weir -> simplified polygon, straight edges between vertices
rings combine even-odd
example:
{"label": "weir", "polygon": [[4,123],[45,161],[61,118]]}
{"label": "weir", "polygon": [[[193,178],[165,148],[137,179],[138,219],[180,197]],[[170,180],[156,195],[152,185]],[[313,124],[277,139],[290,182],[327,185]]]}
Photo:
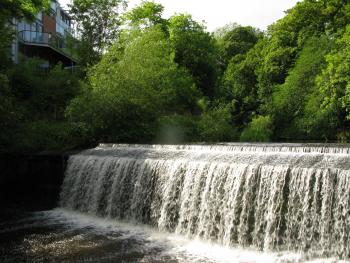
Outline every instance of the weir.
{"label": "weir", "polygon": [[344,145],[300,144],[232,144],[210,145],[138,145],[102,144],[95,148],[84,151],[69,158],[60,196],[60,206],[70,209],[103,217],[150,225],[160,230],[216,242],[228,246],[253,248],[266,251],[301,251],[312,256],[334,256],[345,259],[350,258],[350,148]]}

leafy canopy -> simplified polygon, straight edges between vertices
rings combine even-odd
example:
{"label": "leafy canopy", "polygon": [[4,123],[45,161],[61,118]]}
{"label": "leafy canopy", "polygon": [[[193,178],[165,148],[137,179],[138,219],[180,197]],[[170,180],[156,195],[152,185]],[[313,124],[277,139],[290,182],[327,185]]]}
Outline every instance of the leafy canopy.
{"label": "leafy canopy", "polygon": [[69,11],[74,20],[77,21],[77,28],[80,38],[80,45],[78,48],[80,60],[80,64],[84,66],[89,65],[93,65],[98,62],[103,52],[117,39],[120,25],[120,20],[119,13],[125,4],[125,0],[73,0],[73,3],[69,7]]}

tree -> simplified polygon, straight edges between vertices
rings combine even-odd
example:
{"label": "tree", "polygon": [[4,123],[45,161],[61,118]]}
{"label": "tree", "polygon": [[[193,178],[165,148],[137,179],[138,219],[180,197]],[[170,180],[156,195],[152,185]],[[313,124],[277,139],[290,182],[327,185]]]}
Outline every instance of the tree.
{"label": "tree", "polygon": [[[328,137],[330,129],[322,130],[320,126],[322,119],[320,119],[319,109],[316,109],[313,105],[316,98],[320,97],[319,89],[317,88],[315,80],[318,74],[320,74],[325,64],[324,56],[328,53],[332,46],[332,41],[326,36],[321,37],[312,37],[306,42],[297,59],[293,68],[289,71],[288,76],[283,84],[277,87],[273,94],[273,102],[270,106],[269,110],[273,117],[276,129],[276,136],[284,138],[292,139],[309,137],[313,137],[315,133],[319,136],[323,133],[322,137]],[[331,121],[328,126],[331,127]],[[322,106],[319,103],[318,107]]]}
{"label": "tree", "polygon": [[231,103],[232,122],[238,127],[244,127],[250,122],[252,118],[259,110],[260,102],[258,94],[258,82],[256,70],[257,66],[261,63],[262,58],[261,57],[260,52],[265,43],[263,38],[258,43],[245,54],[238,54],[231,59],[222,77],[220,88],[220,97]]}
{"label": "tree", "polygon": [[262,112],[266,111],[266,106],[271,103],[272,94],[275,88],[279,85],[284,83],[285,79],[288,74],[288,71],[291,67],[297,53],[297,48],[291,45],[290,44],[290,38],[292,34],[288,32],[283,32],[275,35],[271,39],[265,38],[262,42],[261,49],[258,54],[261,58],[260,63],[256,65],[255,71],[257,76],[258,85],[258,94],[261,105],[260,109]]}
{"label": "tree", "polygon": [[9,19],[15,18],[20,19],[34,20],[36,14],[49,6],[49,0],[2,0],[0,3],[0,17],[6,17]]}
{"label": "tree", "polygon": [[318,84],[324,97],[323,106],[325,108],[331,108],[337,111],[341,110],[344,106],[348,111],[348,98],[349,88],[348,86],[350,82],[349,74],[350,70],[348,62],[350,58],[350,47],[349,43],[350,37],[350,27],[348,27],[347,30],[341,38],[337,40],[337,45],[335,49],[327,55],[326,59],[327,63],[327,67],[318,78]]}
{"label": "tree", "polygon": [[150,1],[145,1],[143,0],[140,5],[139,5],[135,7],[124,15],[124,19],[126,23],[133,27],[143,28],[148,28],[157,25],[162,25],[163,28],[166,32],[166,28],[167,20],[163,18],[162,19],[163,10],[164,12],[164,7],[160,4],[155,3]]}
{"label": "tree", "polygon": [[17,103],[17,101],[12,89],[10,77],[11,67],[12,65],[10,55],[10,48],[14,36],[13,23],[13,19],[25,19],[30,21],[34,20],[36,13],[44,9],[48,6],[49,2],[48,0],[2,0],[0,3],[0,58],[1,56],[0,65],[0,152],[11,149],[16,139],[15,135],[19,128],[23,117],[21,110],[21,105]]}
{"label": "tree", "polygon": [[248,52],[251,48],[255,46],[260,37],[262,37],[262,33],[257,29],[250,26],[241,26],[237,24],[231,24],[217,30],[214,34],[219,46],[220,52],[220,58],[221,66],[225,69],[230,59],[235,56],[239,54],[244,54]]}
{"label": "tree", "polygon": [[[323,7],[322,11],[325,22],[324,24],[325,28],[325,30],[331,34],[343,34],[345,31],[350,22],[350,4],[348,1],[334,0],[329,0],[327,1],[323,1]],[[313,1],[309,0],[307,1],[313,3],[311,2]]]}
{"label": "tree", "polygon": [[284,82],[298,55],[310,37],[315,36],[328,35],[330,38],[337,37],[338,32],[343,32],[345,27],[350,21],[350,4],[346,1],[333,0],[327,1],[305,0],[298,3],[291,9],[286,12],[286,16],[270,26],[269,25],[267,37],[268,41],[261,53],[264,61],[259,65],[257,65],[257,71],[260,101],[264,104],[262,110],[266,109],[271,100],[271,95],[276,88]]}
{"label": "tree", "polygon": [[189,71],[194,78],[199,89],[205,96],[213,97],[215,93],[215,88],[217,77],[217,61],[216,57],[217,51],[214,39],[209,33],[205,31],[205,27],[193,20],[191,15],[179,14],[172,16],[169,20],[169,28],[170,40],[173,47],[175,62]]}
{"label": "tree", "polygon": [[322,108],[324,112],[332,112],[335,117],[338,129],[349,129],[350,111],[350,68],[349,64],[350,56],[350,28],[349,25],[341,38],[337,39],[336,46],[326,57],[327,66],[317,78],[317,84],[320,90],[322,97]]}
{"label": "tree", "polygon": [[72,5],[69,5],[70,13],[75,21],[77,21],[77,28],[80,39],[80,44],[78,48],[80,60],[80,64],[84,66],[88,65],[92,65],[98,62],[102,54],[116,39],[118,35],[120,23],[119,12],[121,8],[125,4],[125,0],[74,0]]}
{"label": "tree", "polygon": [[265,41],[265,45],[261,49],[262,62],[256,65],[256,69],[258,84],[258,92],[261,103],[260,111],[265,113],[271,101],[272,94],[277,87],[284,83],[289,71],[293,66],[298,53],[302,48],[306,40],[313,35],[319,35],[325,33],[324,25],[324,21],[322,13],[322,5],[321,1],[312,1],[297,2],[296,6],[286,12],[286,16],[268,27]]}
{"label": "tree", "polygon": [[158,26],[146,29],[139,37],[132,40],[126,47],[121,57],[117,50],[116,54],[117,58],[116,62],[112,63],[115,49],[111,49],[89,73],[89,79],[91,86],[91,90],[74,100],[68,108],[67,115],[72,122],[79,123],[90,131],[91,137],[102,138],[106,141],[113,141],[142,142],[149,141],[156,136],[157,119],[161,116],[176,113],[183,114],[191,111],[192,105],[196,103],[198,93],[192,79],[185,70],[178,67],[171,57],[172,51],[169,41],[161,28]]}

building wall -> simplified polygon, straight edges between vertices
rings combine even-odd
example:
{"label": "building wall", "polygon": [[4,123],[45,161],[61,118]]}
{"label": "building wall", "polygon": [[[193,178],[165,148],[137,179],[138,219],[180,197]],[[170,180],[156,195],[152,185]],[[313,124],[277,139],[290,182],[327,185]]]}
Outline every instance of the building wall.
{"label": "building wall", "polygon": [[56,33],[56,21],[55,17],[44,14],[43,17],[43,32],[48,32],[54,34]]}
{"label": "building wall", "polygon": [[[50,0],[50,10],[47,12],[41,12],[36,15],[36,21],[29,23],[25,21],[15,21],[15,29],[17,33],[12,45],[12,50],[11,48],[13,62],[18,63],[19,61],[20,53],[28,57],[37,56],[47,61],[51,64],[55,64],[60,60],[64,65],[68,65],[70,66],[74,64],[71,57],[64,56],[62,52],[58,52],[53,49],[51,51],[49,44],[52,37],[52,42],[60,46],[57,48],[65,48],[65,42],[64,38],[72,33],[72,21],[70,21],[69,15],[64,11],[62,9],[56,0]],[[57,35],[61,36],[57,43],[57,38],[53,39]],[[25,42],[23,43],[20,39],[21,39]]]}

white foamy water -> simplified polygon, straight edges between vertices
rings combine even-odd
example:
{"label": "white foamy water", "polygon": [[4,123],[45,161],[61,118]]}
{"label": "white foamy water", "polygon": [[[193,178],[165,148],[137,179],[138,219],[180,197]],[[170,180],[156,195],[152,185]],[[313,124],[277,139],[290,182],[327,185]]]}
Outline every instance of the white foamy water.
{"label": "white foamy water", "polygon": [[224,145],[103,145],[70,157],[61,194],[61,207],[106,218],[146,224],[159,231],[172,233],[194,240],[184,246],[174,246],[174,251],[191,251],[206,257],[224,257],[218,260],[230,259],[226,262],[301,262],[323,258],[321,262],[332,262],[337,258],[350,259],[350,162],[349,147],[342,145],[262,144],[232,144]]}
{"label": "white foamy water", "polygon": [[[179,235],[157,231],[149,226],[133,224],[94,216],[64,209],[54,209],[56,210],[36,213],[36,216],[32,220],[38,219],[43,224],[47,226],[60,224],[66,226],[66,231],[78,231],[74,237],[65,237],[65,234],[55,242],[43,244],[43,242],[31,241],[31,245],[28,253],[46,252],[57,253],[61,253],[65,250],[75,250],[69,245],[77,241],[84,244],[84,242],[86,247],[101,246],[101,241],[97,240],[84,241],[88,233],[92,233],[105,236],[109,240],[117,239],[132,240],[131,243],[136,241],[140,243],[139,249],[143,251],[151,250],[157,248],[162,251],[158,257],[160,260],[169,257],[170,259],[180,263],[193,262],[222,263],[287,263],[298,262],[331,263],[335,262],[340,263],[349,263],[350,261],[341,261],[334,258],[320,258],[309,261],[301,254],[288,252],[280,253],[266,252],[256,251],[252,249],[242,249],[225,247],[199,240],[192,240]],[[110,234],[118,232],[118,238]],[[28,225],[23,225],[23,229],[28,228]],[[14,231],[9,229],[6,231]]]}

